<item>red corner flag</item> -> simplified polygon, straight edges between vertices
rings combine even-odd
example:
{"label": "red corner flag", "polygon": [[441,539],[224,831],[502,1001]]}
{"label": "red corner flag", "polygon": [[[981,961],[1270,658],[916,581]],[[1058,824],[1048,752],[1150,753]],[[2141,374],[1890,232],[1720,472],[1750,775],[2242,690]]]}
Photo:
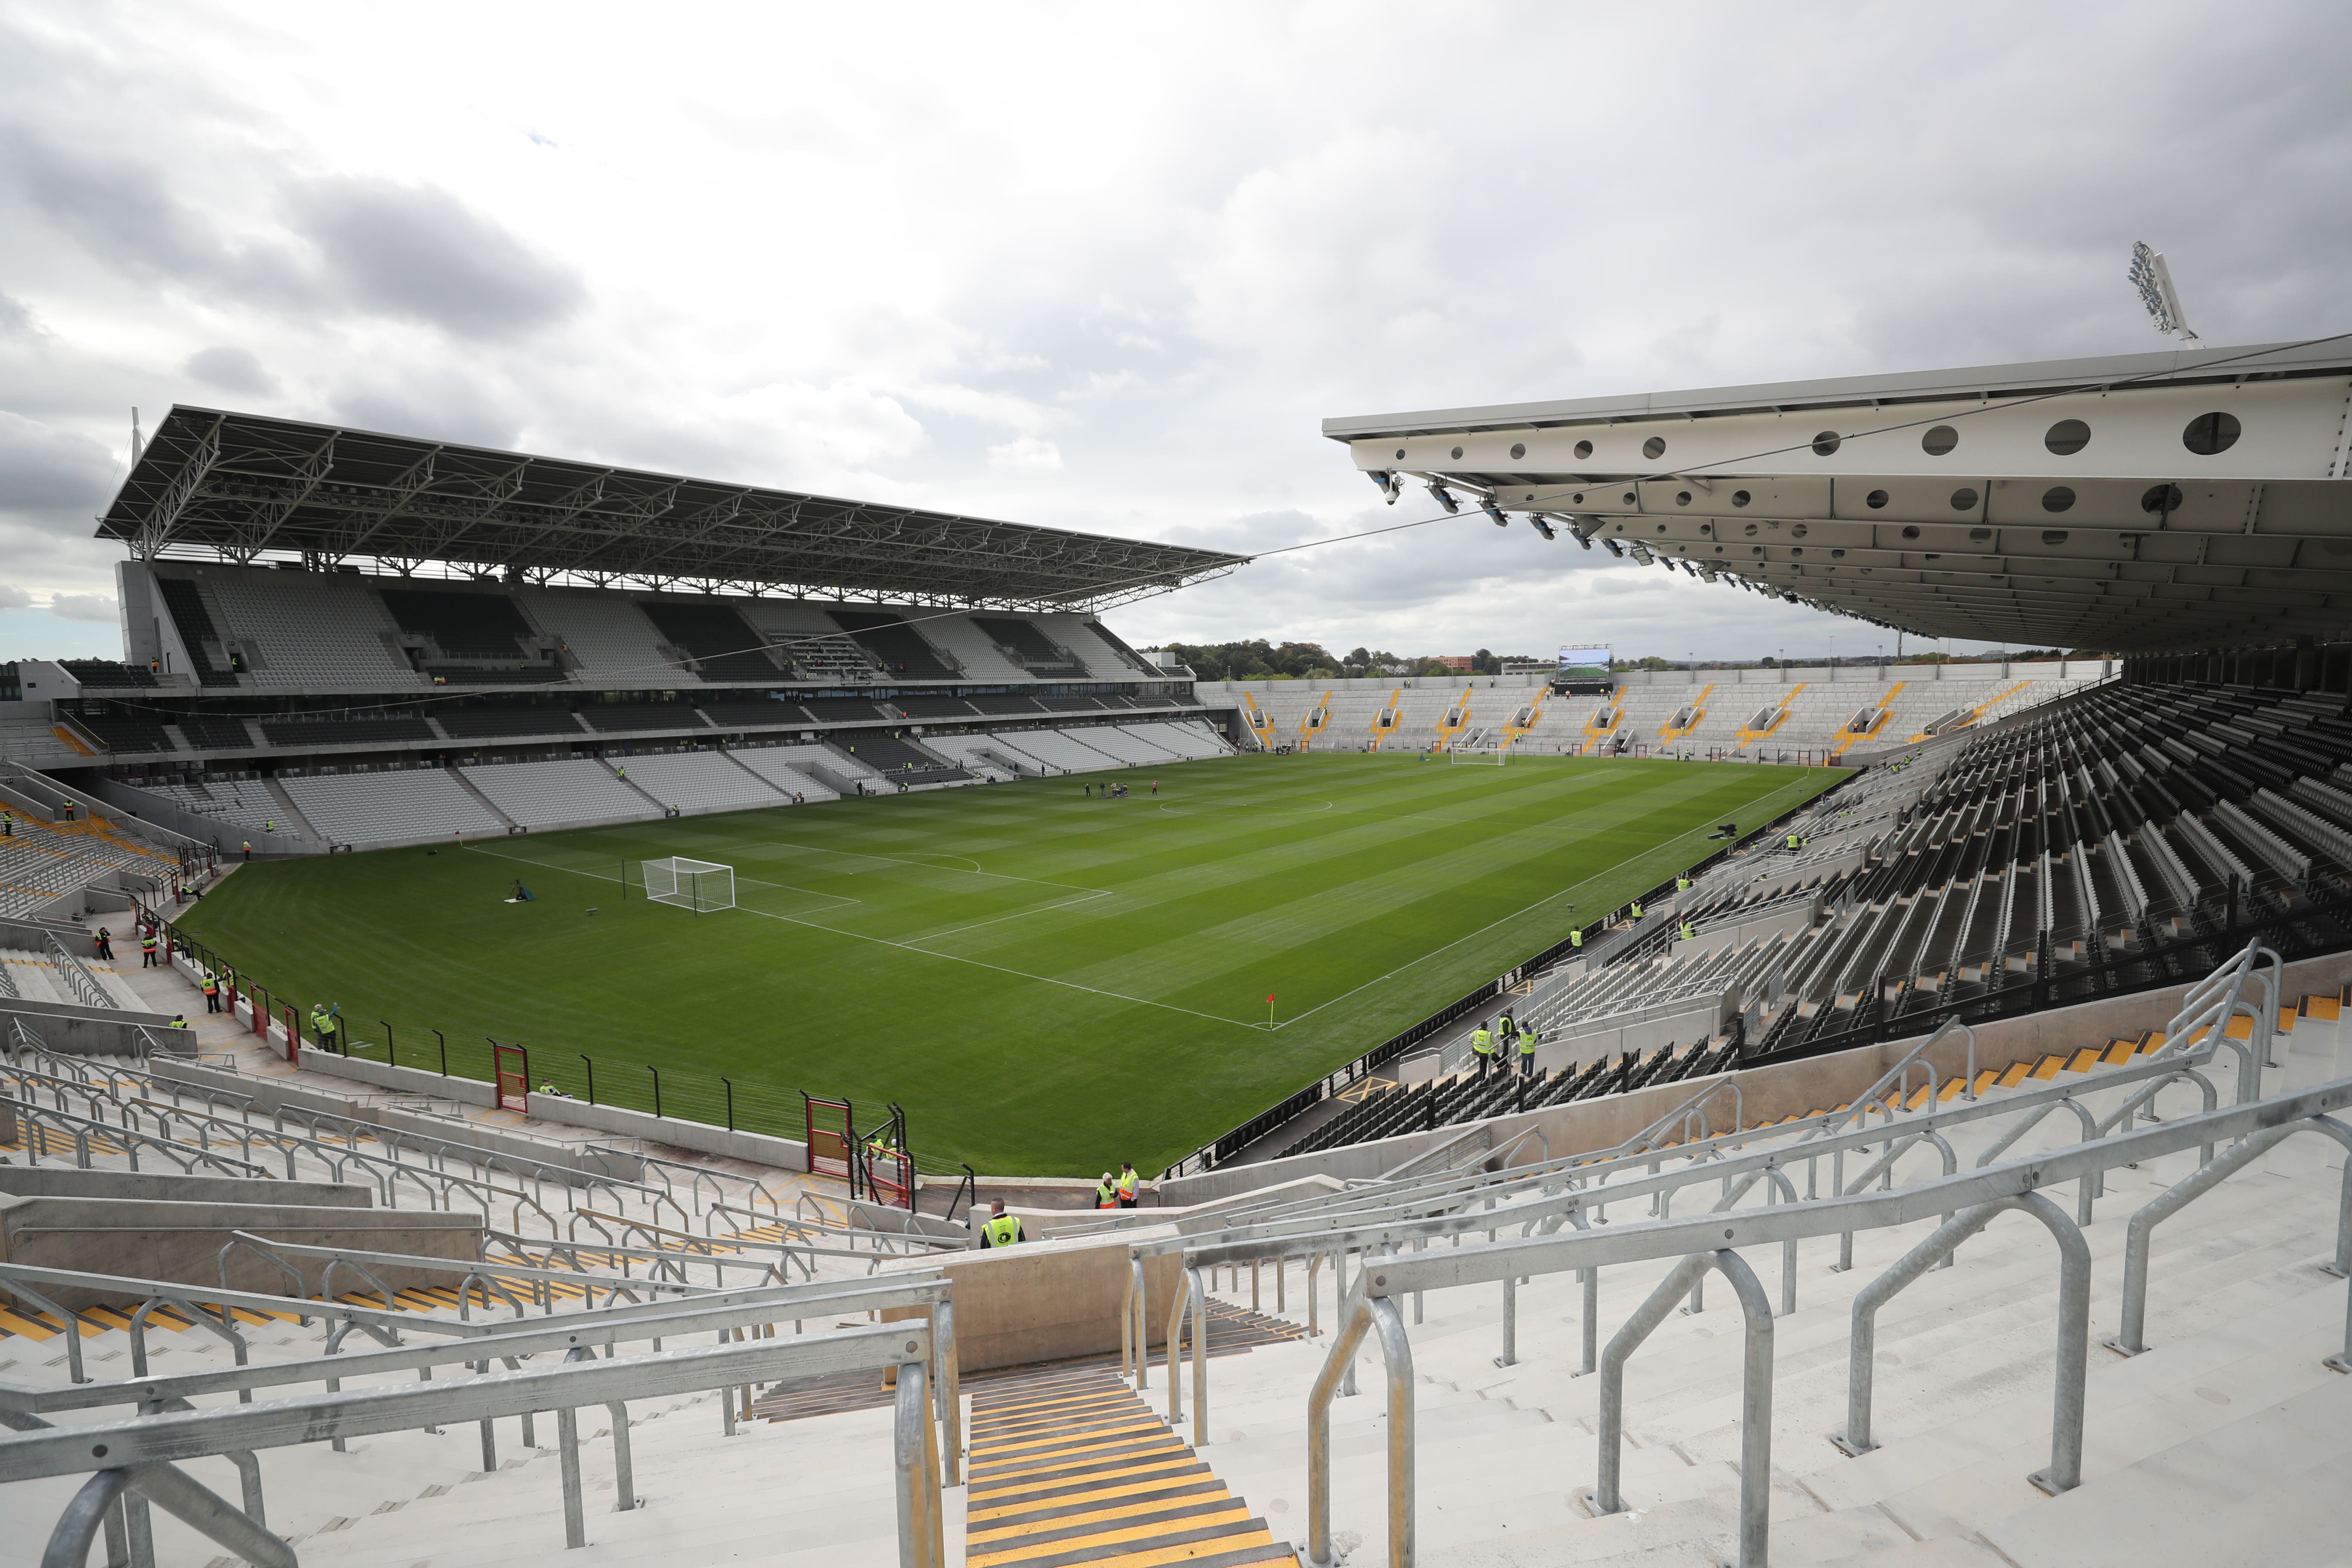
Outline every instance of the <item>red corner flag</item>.
{"label": "red corner flag", "polygon": [[1270,993],[1266,1000],[1271,1005],[1275,1000],[1275,995]]}

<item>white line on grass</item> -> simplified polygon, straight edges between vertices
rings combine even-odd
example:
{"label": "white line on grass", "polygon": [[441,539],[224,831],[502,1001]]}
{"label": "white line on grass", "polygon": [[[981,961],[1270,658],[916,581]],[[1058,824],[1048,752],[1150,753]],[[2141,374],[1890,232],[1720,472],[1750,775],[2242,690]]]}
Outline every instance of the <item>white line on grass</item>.
{"label": "white line on grass", "polygon": [[[1624,866],[1667,848],[1701,831],[1697,826],[1684,834],[1652,846],[1611,867],[1499,918],[1486,925],[1412,959],[1384,974],[1377,977],[1271,1026],[1276,1030],[1287,1027],[1370,986],[1379,984],[1416,966],[1460,943],[1528,913],[1566,894],[1610,875]],[[1757,798],[1761,802],[1769,802],[1795,785]],[[1250,1026],[1265,1029],[1269,1026],[1253,1023]]]}
{"label": "white line on grass", "polygon": [[[739,910],[846,938],[869,942],[940,960],[978,967],[1006,975],[1138,1005],[1162,1009],[1244,1028],[1262,1030],[1266,1026],[1253,1021],[1232,1019],[1171,1004],[1107,990],[1054,977],[1039,975],[961,955],[940,952],[908,943],[824,925],[817,922],[739,904]],[[478,849],[474,851],[540,868],[604,880],[618,880],[612,874],[578,868],[503,854],[499,851]]]}
{"label": "white line on grass", "polygon": [[[483,848],[474,845],[464,845],[466,850],[546,869],[564,871],[601,879],[616,881],[626,887],[625,879],[598,871],[591,871]],[[788,890],[806,896],[828,899],[841,904],[862,905],[865,900],[777,882],[740,876],[738,880],[747,885]]]}

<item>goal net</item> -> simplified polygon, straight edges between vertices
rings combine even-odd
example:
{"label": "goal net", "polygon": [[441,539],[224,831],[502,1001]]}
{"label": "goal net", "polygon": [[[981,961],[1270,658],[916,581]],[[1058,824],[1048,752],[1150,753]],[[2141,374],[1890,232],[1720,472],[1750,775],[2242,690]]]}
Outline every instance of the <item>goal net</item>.
{"label": "goal net", "polygon": [[1469,762],[1488,766],[1503,766],[1503,750],[1491,733],[1481,729],[1474,729],[1446,749],[1446,758],[1451,762]]}
{"label": "goal net", "polygon": [[640,862],[647,899],[699,912],[735,908],[734,869],[727,865],[676,857]]}

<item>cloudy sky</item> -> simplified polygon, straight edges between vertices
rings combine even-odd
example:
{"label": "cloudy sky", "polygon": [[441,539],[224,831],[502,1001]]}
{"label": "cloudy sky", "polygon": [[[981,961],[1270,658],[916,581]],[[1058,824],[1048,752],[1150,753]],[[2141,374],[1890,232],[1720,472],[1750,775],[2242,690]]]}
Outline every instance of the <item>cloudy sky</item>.
{"label": "cloudy sky", "polygon": [[[2135,238],[2167,251],[2195,326],[2216,345],[2352,328],[2352,117],[2342,112],[2352,9],[2343,5],[357,5],[0,2],[0,657],[116,652],[110,548],[88,537],[126,464],[130,414],[190,402],[1250,552],[1400,520],[1318,430],[1324,416],[2160,348],[2122,275]],[[1470,520],[1285,556],[1112,617],[1135,642],[1287,636],[1416,653],[1612,641],[1623,652],[1727,657],[1875,645],[1876,632]]]}

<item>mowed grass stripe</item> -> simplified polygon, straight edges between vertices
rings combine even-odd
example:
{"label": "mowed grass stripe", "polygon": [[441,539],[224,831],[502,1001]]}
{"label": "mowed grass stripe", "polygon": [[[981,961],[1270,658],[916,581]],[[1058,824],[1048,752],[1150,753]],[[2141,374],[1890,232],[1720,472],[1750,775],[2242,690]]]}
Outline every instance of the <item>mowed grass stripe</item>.
{"label": "mowed grass stripe", "polygon": [[[335,1000],[366,1040],[389,1018],[404,1042],[448,1034],[453,1068],[482,1071],[460,1046],[491,1035],[546,1052],[561,1071],[592,1052],[600,1099],[637,1105],[650,1097],[643,1062],[908,1107],[919,1155],[930,1164],[1090,1175],[1125,1157],[1148,1169],[1186,1152],[1565,933],[1570,899],[1584,921],[1702,857],[1704,830],[1727,818],[1751,826],[1835,782],[1826,772],[1699,763],[1522,758],[1499,770],[1419,763],[1408,756],[1316,755],[1172,765],[1112,774],[1139,792],[1124,801],[1087,800],[1073,778],[487,841],[481,854],[403,850],[250,866],[227,880],[185,923],[286,1001]],[[743,910],[699,918],[621,893],[622,864],[674,853],[735,865]],[[539,895],[528,905],[504,902],[518,876]],[[1264,1028],[1266,993],[1276,994],[1278,1029]]]}

